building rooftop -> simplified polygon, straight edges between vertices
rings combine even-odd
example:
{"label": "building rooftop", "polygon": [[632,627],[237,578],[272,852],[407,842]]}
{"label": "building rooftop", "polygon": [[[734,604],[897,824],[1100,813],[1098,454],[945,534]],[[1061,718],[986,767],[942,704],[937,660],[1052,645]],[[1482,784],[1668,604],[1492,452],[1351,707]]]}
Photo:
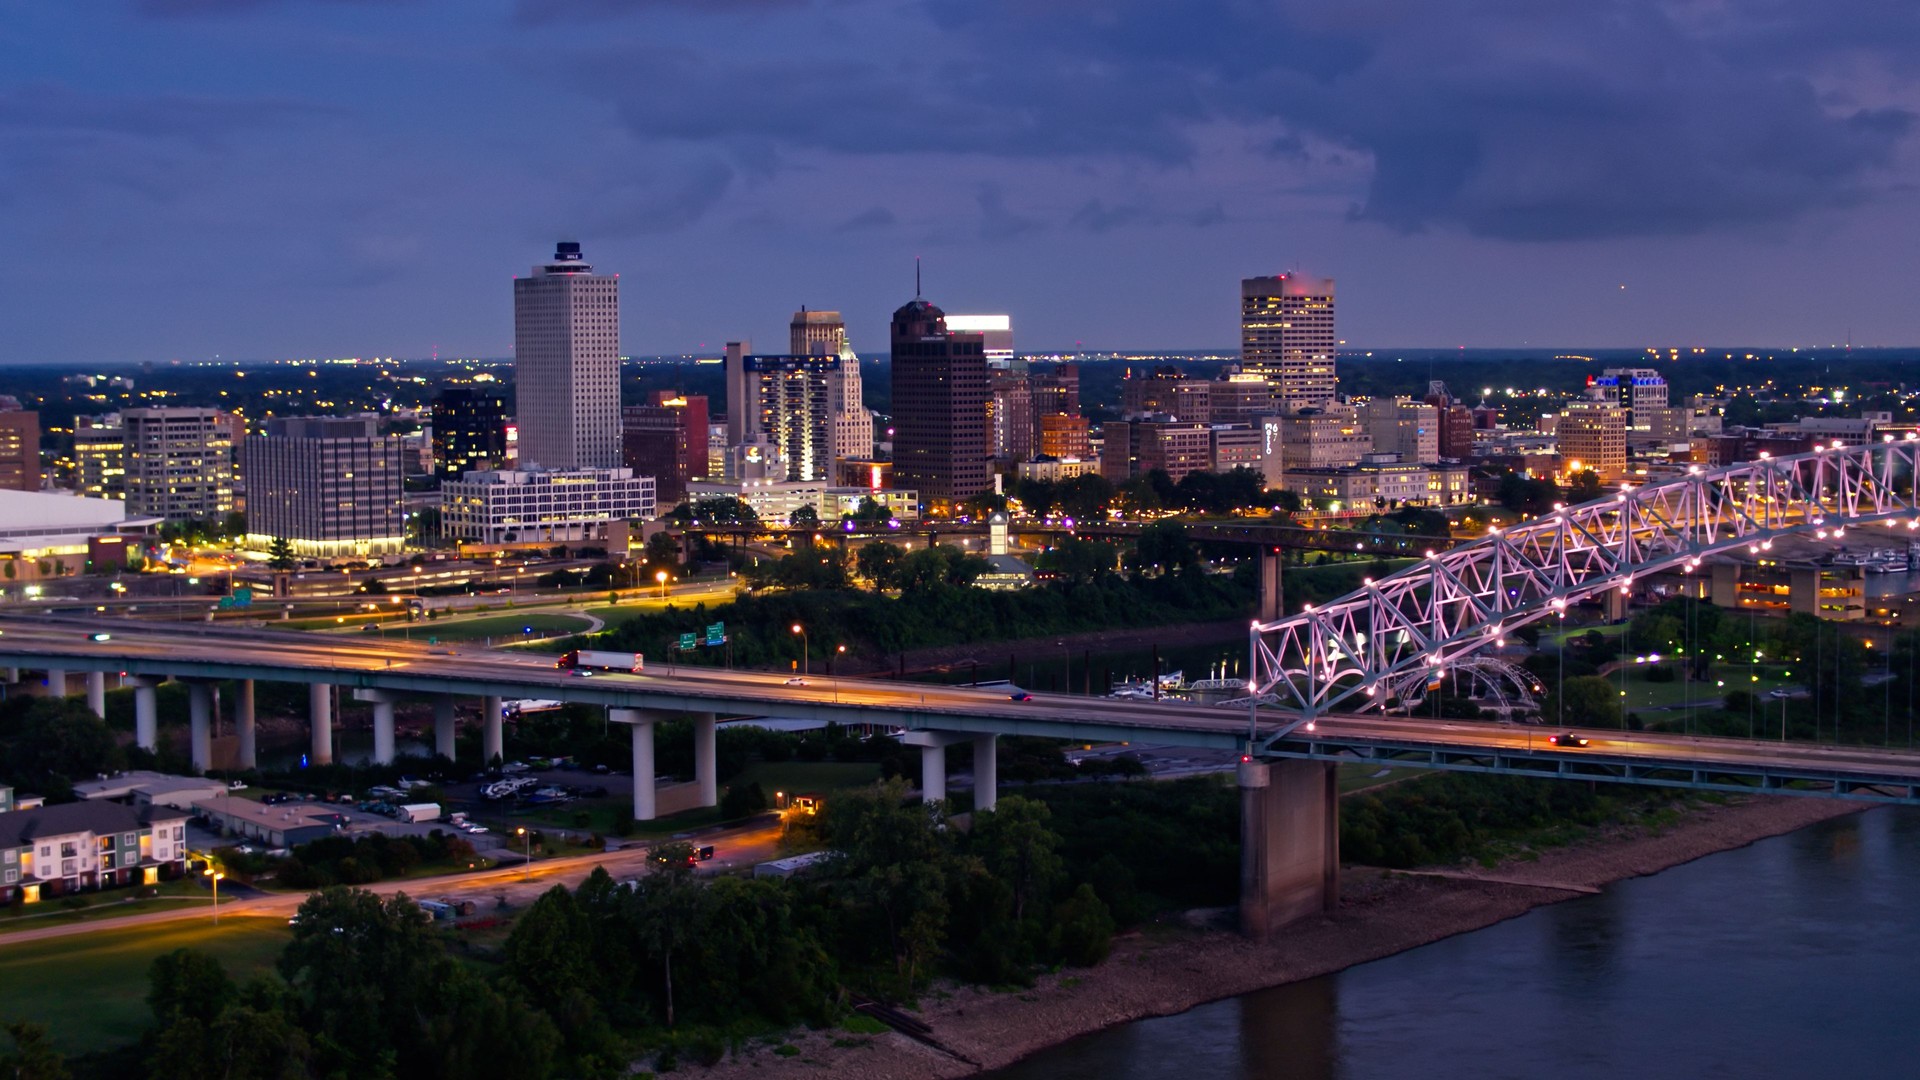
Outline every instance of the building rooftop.
{"label": "building rooftop", "polygon": [[44,806],[0,814],[0,849],[24,846],[39,838],[86,832],[101,834],[119,833],[143,828],[163,822],[184,821],[189,815],[185,812],[157,806],[139,809],[108,801],[83,801],[74,803]]}
{"label": "building rooftop", "polygon": [[213,798],[197,800],[192,804],[196,810],[227,815],[263,828],[280,830],[313,826],[333,827],[344,822],[338,808],[321,802],[296,802],[270,806],[249,799],[224,794]]}
{"label": "building rooftop", "polygon": [[73,784],[74,792],[82,799],[118,799],[136,791],[143,791],[156,796],[174,792],[193,791],[226,787],[222,781],[203,778],[179,776],[146,770],[136,770],[109,777]]}

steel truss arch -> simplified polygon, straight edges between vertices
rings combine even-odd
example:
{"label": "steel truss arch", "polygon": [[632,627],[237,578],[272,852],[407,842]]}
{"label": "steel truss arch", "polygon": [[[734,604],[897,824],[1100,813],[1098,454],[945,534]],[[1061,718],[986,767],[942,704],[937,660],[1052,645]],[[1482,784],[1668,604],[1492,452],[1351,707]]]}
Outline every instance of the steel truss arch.
{"label": "steel truss arch", "polygon": [[1773,537],[1796,532],[1836,538],[1853,526],[1890,521],[1906,535],[1920,540],[1920,510],[1913,483],[1920,460],[1920,435],[1712,469],[1691,466],[1686,477],[1631,489],[1515,525],[1429,557],[1329,604],[1270,622],[1252,624],[1249,697],[1271,696],[1302,715],[1278,734],[1338,708],[1355,712],[1376,709],[1423,669],[1434,675],[1486,647],[1497,646],[1520,627],[1564,611],[1568,605],[1617,588],[1629,592],[1635,576],[1677,568],[1692,574],[1707,557],[1746,549],[1754,554],[1771,548]]}

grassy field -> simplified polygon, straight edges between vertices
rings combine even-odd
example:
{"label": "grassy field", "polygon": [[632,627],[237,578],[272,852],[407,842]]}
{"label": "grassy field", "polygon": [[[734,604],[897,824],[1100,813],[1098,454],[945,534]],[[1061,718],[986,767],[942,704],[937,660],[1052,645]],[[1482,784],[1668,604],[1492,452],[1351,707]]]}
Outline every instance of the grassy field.
{"label": "grassy field", "polygon": [[269,969],[290,936],[284,918],[229,917],[215,929],[209,921],[112,931],[0,947],[0,1018],[33,1020],[47,1025],[60,1049],[72,1053],[122,1045],[136,1040],[152,1020],[146,1001],[148,968],[156,957],[180,948],[200,949],[218,958],[238,981]]}
{"label": "grassy field", "polygon": [[159,896],[143,899],[132,899],[139,886],[130,886],[82,895],[92,902],[88,907],[67,910],[58,899],[32,905],[8,906],[0,916],[0,934],[32,930],[71,923],[126,916],[160,910],[172,910],[196,904],[211,905],[211,892],[196,879],[183,878],[156,886]]}
{"label": "grassy field", "polygon": [[[590,621],[577,615],[542,612],[521,613],[460,620],[439,620],[412,624],[410,634],[416,640],[436,639],[442,642],[471,642],[492,638],[498,643],[517,640],[524,636],[524,628],[531,627],[535,636],[583,631],[591,625]],[[386,633],[397,634],[403,632],[391,628]]]}
{"label": "grassy field", "polygon": [[880,768],[877,763],[791,762],[757,763],[750,766],[729,783],[739,785],[758,783],[770,800],[778,790],[791,794],[801,792],[826,792],[867,786],[880,779]]}

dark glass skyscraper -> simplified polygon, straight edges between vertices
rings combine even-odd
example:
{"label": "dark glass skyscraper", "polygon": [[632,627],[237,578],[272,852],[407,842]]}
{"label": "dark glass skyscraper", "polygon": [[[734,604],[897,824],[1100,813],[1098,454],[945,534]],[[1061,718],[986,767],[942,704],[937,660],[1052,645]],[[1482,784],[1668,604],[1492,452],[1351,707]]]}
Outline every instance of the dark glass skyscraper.
{"label": "dark glass skyscraper", "polygon": [[432,410],[434,474],[443,479],[457,478],[466,471],[506,468],[507,448],[507,408],[504,395],[493,386],[446,386],[435,399]]}
{"label": "dark glass skyscraper", "polygon": [[941,309],[918,297],[894,313],[891,330],[892,408],[895,488],[918,490],[921,501],[938,509],[989,490],[991,482],[990,385],[982,334],[949,332]]}

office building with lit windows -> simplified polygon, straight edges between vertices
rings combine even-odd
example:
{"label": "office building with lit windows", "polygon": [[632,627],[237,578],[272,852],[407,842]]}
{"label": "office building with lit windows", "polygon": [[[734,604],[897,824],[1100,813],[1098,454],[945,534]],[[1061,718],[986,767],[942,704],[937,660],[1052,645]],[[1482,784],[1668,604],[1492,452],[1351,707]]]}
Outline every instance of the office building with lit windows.
{"label": "office building with lit windows", "polygon": [[431,413],[433,472],[442,479],[456,478],[466,472],[504,468],[508,463],[508,404],[502,389],[490,383],[445,386],[435,398]]}
{"label": "office building with lit windows", "polygon": [[1277,405],[1284,411],[1331,405],[1336,395],[1336,349],[1334,280],[1311,278],[1296,274],[1243,278],[1241,320],[1242,336],[1241,371],[1265,378],[1273,387]]}
{"label": "office building with lit windows", "polygon": [[990,381],[982,334],[950,331],[940,308],[918,297],[895,311],[891,324],[892,411],[895,485],[916,491],[933,507],[947,507],[991,489]]}
{"label": "office building with lit windows", "polygon": [[520,464],[553,470],[608,469],[621,464],[618,275],[596,275],[583,258],[579,243],[561,242],[551,262],[534,267],[531,276],[514,279],[515,337],[515,390]]}
{"label": "office building with lit windows", "polygon": [[611,521],[645,521],[657,516],[656,486],[652,476],[635,476],[630,468],[552,471],[534,470],[475,472],[442,484],[441,528],[443,537],[461,542],[488,544],[538,544],[606,540]]}
{"label": "office building with lit windows", "polygon": [[247,523],[249,546],[266,551],[278,540],[287,541],[296,554],[321,558],[362,557],[400,553],[406,540],[403,486],[406,450],[403,438],[380,435],[377,416],[273,418],[268,421],[265,433],[246,439],[241,452],[242,470],[248,482]]}
{"label": "office building with lit windows", "polygon": [[169,521],[215,521],[234,510],[233,444],[237,418],[213,408],[191,407],[157,407],[125,410],[121,413],[124,439],[124,489],[130,515],[159,517]]}

